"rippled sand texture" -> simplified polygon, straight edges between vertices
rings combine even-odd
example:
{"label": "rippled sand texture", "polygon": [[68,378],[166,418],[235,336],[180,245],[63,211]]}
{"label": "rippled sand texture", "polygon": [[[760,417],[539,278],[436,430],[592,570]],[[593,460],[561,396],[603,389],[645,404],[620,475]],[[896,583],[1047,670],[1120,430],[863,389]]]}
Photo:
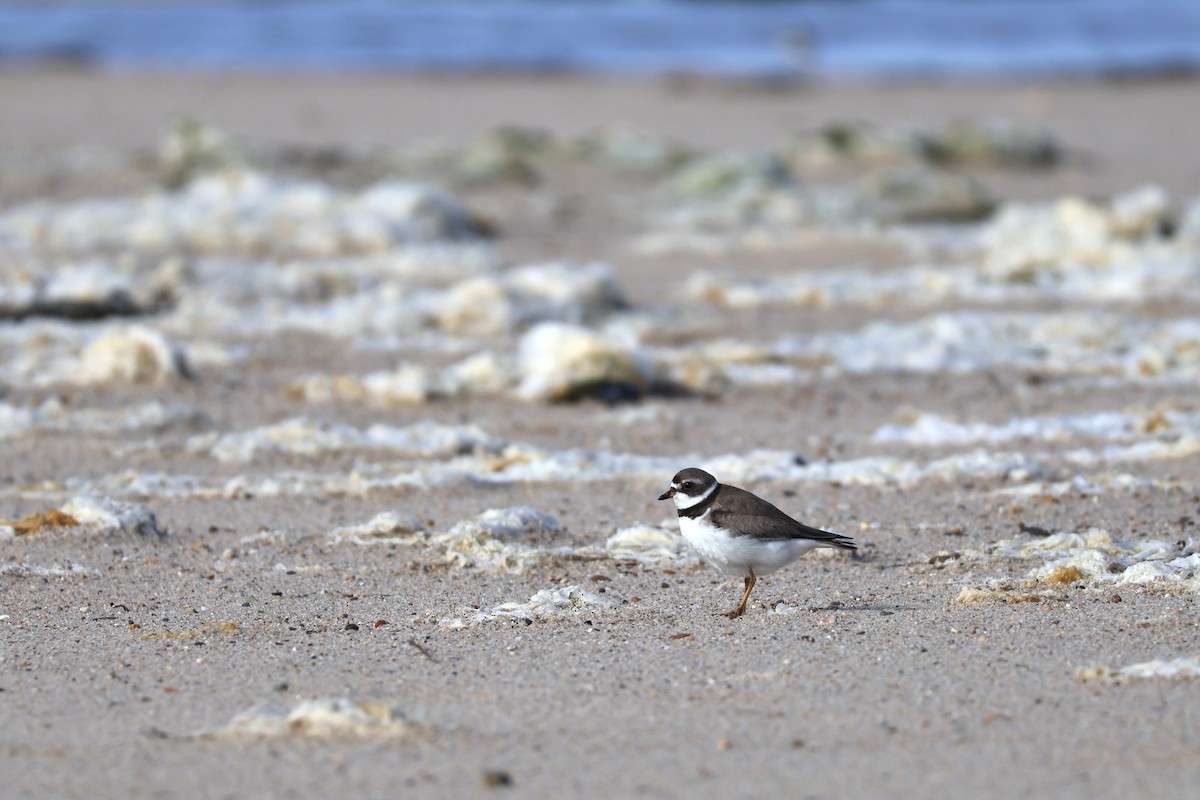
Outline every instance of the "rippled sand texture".
{"label": "rippled sand texture", "polygon": [[[25,109],[0,136],[0,730],[1,796],[470,796],[510,786],[525,797],[620,796],[1188,797],[1197,781],[1200,403],[1200,153],[1200,83],[757,87],[723,83],[494,79],[203,79],[0,73],[0,107]],[[858,554],[819,552],[760,583],[746,617],[723,618],[739,591],[686,551],[668,505],[653,502],[675,470],[691,464],[756,492],[807,522],[854,536]],[[62,104],[91,113],[62,121]]]}

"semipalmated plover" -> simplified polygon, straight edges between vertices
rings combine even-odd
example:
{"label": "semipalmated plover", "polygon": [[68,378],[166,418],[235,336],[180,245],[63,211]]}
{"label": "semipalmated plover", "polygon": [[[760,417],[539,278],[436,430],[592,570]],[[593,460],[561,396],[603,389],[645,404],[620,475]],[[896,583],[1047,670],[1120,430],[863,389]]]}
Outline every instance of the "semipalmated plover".
{"label": "semipalmated plover", "polygon": [[847,536],[810,527],[795,520],[770,503],[740,488],[721,484],[709,473],[697,468],[686,468],[676,474],[669,489],[659,496],[659,500],[673,499],[678,511],[681,533],[692,549],[708,564],[723,574],[744,578],[744,593],[738,606],[724,615],[732,619],[744,614],[748,599],[758,577],[775,571],[819,547],[837,547],[855,551],[857,545]]}

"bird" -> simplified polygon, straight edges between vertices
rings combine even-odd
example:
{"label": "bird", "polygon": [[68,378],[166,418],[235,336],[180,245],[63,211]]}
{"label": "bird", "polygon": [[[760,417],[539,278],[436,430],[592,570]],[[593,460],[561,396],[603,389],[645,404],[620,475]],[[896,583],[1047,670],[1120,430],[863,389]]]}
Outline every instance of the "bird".
{"label": "bird", "polygon": [[658,497],[659,501],[672,499],[677,509],[681,534],[702,560],[722,574],[744,578],[744,593],[738,606],[723,615],[731,619],[742,616],[758,576],[769,574],[796,560],[811,550],[821,547],[840,548],[853,551],[858,547],[850,537],[808,526],[794,519],[767,501],[743,489],[719,483],[713,475],[699,468],[691,467],[679,471],[672,479],[670,488]]}

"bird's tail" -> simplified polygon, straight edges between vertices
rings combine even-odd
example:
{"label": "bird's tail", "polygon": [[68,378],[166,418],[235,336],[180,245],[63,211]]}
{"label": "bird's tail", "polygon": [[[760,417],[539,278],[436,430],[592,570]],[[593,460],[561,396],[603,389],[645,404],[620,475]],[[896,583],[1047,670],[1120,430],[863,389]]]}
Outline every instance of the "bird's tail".
{"label": "bird's tail", "polygon": [[814,540],[820,543],[819,546],[840,548],[853,551],[857,550],[857,545],[852,538],[846,535],[814,528],[807,526],[803,526],[805,529],[805,535]]}

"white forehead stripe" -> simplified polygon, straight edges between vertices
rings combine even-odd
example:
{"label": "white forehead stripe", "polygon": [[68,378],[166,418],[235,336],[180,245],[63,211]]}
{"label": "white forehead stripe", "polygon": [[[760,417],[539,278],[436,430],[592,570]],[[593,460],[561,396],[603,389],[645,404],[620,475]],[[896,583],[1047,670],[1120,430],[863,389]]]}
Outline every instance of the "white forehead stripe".
{"label": "white forehead stripe", "polygon": [[694,497],[686,495],[677,490],[673,498],[675,504],[677,508],[682,509],[690,508],[706,500],[716,489],[719,484],[715,483],[707,489],[704,494]]}

